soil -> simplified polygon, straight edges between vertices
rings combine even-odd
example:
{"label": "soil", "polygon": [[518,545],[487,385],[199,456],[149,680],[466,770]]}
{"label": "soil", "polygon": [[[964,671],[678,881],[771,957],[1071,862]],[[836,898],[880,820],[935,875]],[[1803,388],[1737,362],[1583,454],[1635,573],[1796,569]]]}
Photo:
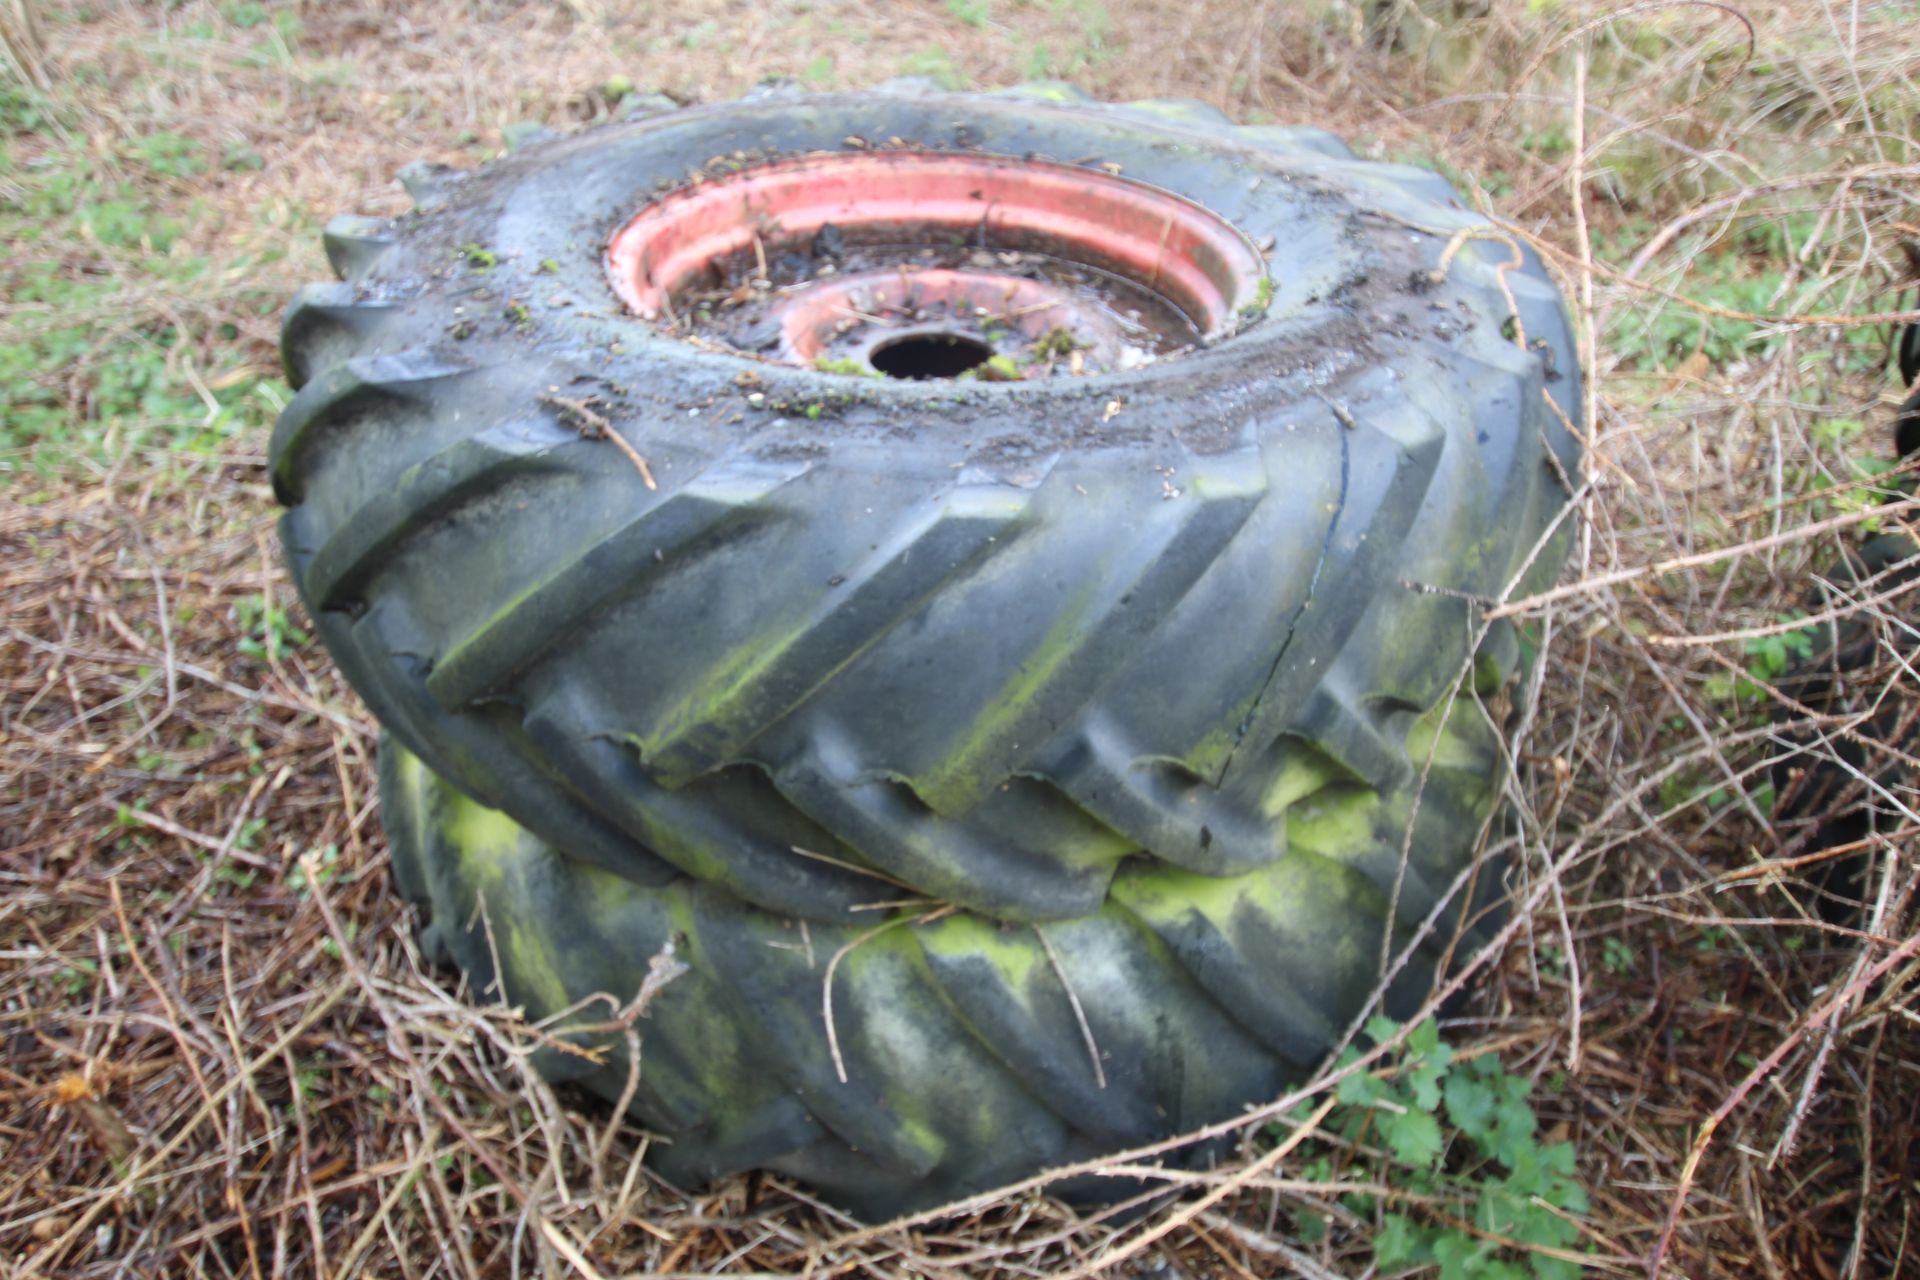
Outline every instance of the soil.
{"label": "soil", "polygon": [[[1021,380],[1094,374],[1132,368],[1202,345],[1202,331],[1176,304],[1132,280],[1043,248],[1001,248],[984,244],[850,243],[831,226],[810,243],[772,246],[714,261],[706,283],[675,298],[676,331],[747,353],[809,362],[827,372],[920,379],[946,377]],[[822,286],[833,289],[832,321],[806,351],[796,354],[783,339],[783,317]],[[890,362],[884,353],[910,343],[971,353],[948,372],[922,372],[941,365],[939,359]],[[981,290],[954,292],[933,285],[946,271],[1007,284],[993,290],[993,303],[981,306]],[[1023,291],[1013,282],[1032,282],[1040,288]]]}

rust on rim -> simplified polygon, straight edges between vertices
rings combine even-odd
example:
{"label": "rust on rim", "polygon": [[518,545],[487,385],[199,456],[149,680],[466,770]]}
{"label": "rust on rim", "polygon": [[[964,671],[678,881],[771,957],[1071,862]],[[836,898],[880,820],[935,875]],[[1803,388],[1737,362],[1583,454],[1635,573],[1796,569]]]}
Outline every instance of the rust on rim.
{"label": "rust on rim", "polygon": [[904,151],[816,154],[759,165],[670,193],[615,230],[604,259],[614,291],[633,316],[751,354],[838,372],[920,379],[978,375],[1005,380],[1124,369],[1226,336],[1267,297],[1264,259],[1232,224],[1182,196],[1102,170],[1002,156]]}

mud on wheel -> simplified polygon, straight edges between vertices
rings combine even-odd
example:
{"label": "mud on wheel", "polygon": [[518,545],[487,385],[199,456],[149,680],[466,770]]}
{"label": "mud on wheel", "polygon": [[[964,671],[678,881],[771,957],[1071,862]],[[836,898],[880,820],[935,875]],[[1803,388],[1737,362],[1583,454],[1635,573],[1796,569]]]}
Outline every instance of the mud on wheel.
{"label": "mud on wheel", "polygon": [[[1313,1068],[1377,984],[1383,936],[1425,937],[1387,995],[1403,1009],[1500,895],[1498,868],[1476,864],[1492,817],[1500,709],[1519,666],[1519,638],[1475,604],[1555,573],[1581,393],[1566,317],[1538,262],[1422,169],[1363,162],[1318,130],[1243,126],[1184,101],[1102,106],[1059,86],[962,96],[906,85],[865,95],[779,96],[662,114],[535,145],[475,174],[414,170],[415,215],[331,224],[326,247],[343,283],[303,290],[285,321],[286,364],[299,390],[275,431],[271,458],[294,577],[334,657],[388,730],[382,793],[400,888],[429,909],[428,943],[541,1016],[599,990],[630,999],[665,941],[691,966],[654,1004],[634,1113],[663,1134],[661,1166],[690,1181],[756,1165],[790,1172],[871,1217],[1226,1117]],[[617,1060],[588,1081],[615,1099],[627,1081]]]}

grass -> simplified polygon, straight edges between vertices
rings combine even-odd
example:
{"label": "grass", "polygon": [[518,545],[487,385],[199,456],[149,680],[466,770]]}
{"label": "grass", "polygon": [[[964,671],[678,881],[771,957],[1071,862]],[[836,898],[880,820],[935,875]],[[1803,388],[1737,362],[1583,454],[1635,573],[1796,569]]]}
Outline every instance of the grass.
{"label": "grass", "polygon": [[[0,78],[0,765],[0,1259],[70,1275],[579,1275],[712,1270],[1002,1276],[1141,1265],[1189,1275],[1543,1272],[1536,1244],[1575,1253],[1596,1274],[1889,1276],[1914,1267],[1908,1186],[1916,1044],[1912,783],[1888,786],[1864,835],[1866,913],[1836,925],[1830,864],[1795,798],[1803,742],[1875,779],[1888,753],[1847,739],[1914,696],[1912,596],[1871,599],[1833,571],[1863,537],[1913,518],[1892,497],[1888,344],[1910,298],[1916,54],[1900,5],[1855,13],[1787,3],[1615,8],[1576,0],[1172,7],[1118,0],[962,0],[926,6],[639,6],[619,0],[385,7],[103,1],[0,13],[20,62]],[[1082,1217],[1028,1188],[933,1228],[861,1230],[765,1174],[690,1193],[658,1183],[633,1161],[646,1136],[542,1085],[526,1065],[543,1032],[423,964],[389,880],[374,806],[372,726],[313,638],[277,560],[264,433],[287,394],[273,350],[280,308],[298,283],[325,276],[317,229],[332,212],[399,213],[401,163],[485,161],[523,121],[567,130],[609,118],[636,94],[718,100],[773,74],[840,89],[908,72],[970,86],[1063,75],[1106,97],[1197,96],[1246,121],[1305,121],[1338,129],[1370,156],[1428,162],[1543,255],[1575,304],[1595,385],[1575,559],[1562,593],[1519,609],[1548,676],[1523,712],[1497,845],[1514,856],[1519,904],[1471,1008],[1440,1026],[1379,1027],[1375,1048],[1302,1091],[1316,1122],[1284,1153],[1259,1129],[1189,1197],[1126,1221]],[[1812,707],[1792,672],[1842,631],[1883,656]],[[496,246],[470,245],[449,268],[484,274]],[[1483,1123],[1486,1097],[1532,1117]]]}

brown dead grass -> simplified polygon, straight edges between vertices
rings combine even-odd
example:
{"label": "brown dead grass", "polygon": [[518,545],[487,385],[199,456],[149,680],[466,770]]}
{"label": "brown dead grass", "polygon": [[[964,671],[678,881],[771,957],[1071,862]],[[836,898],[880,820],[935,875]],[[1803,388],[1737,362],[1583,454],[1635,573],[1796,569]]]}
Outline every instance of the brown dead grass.
{"label": "brown dead grass", "polygon": [[[328,212],[400,209],[389,175],[407,159],[474,163],[520,118],[569,127],[604,117],[610,76],[691,99],[727,98],[766,74],[804,75],[826,54],[834,85],[866,85],[915,62],[982,86],[1023,80],[1039,45],[1102,97],[1196,95],[1234,112],[1330,125],[1382,155],[1416,151],[1501,182],[1488,210],[1547,250],[1590,334],[1684,310],[1718,324],[1729,299],[1702,287],[1701,251],[1760,225],[1793,231],[1770,316],[1771,347],[1642,373],[1597,341],[1573,587],[1527,612],[1548,639],[1547,677],[1516,748],[1510,845],[1523,902],[1478,1014],[1449,1032],[1541,1081],[1542,1126],[1579,1143],[1599,1266],[1691,1276],[1889,1276],[1915,1267],[1910,1195],[1920,1164],[1912,787],[1885,797],[1864,925],[1821,922],[1805,825],[1770,825],[1756,794],[1789,737],[1850,729],[1850,707],[1731,709],[1711,687],[1856,539],[1827,490],[1859,485],[1823,423],[1856,417],[1884,435],[1888,385],[1850,357],[1889,338],[1865,313],[1897,311],[1920,171],[1909,136],[1919,61],[1902,16],[1796,4],[1646,5],[1608,22],[1600,5],[1387,3],[1381,27],[1350,4],[996,4],[978,29],[936,4],[524,3],[302,5],[300,40],[270,57],[200,0],[172,8],[115,1],[6,26],[30,73],[80,103],[90,146],[157,129],[257,150],[266,167],[181,180],[164,198],[195,215],[179,249],[237,265],[193,289],[127,284],[128,324],[158,314],[199,335],[207,367],[271,366],[274,317],[256,302],[323,274],[315,232]],[[1250,1159],[1198,1178],[1221,1194],[1126,1220],[1087,1221],[1027,1190],[946,1221],[862,1231],[778,1180],[750,1175],[689,1196],[640,1169],[646,1135],[558,1098],[525,1067],[540,1032],[424,967],[387,878],[372,792],[372,724],[316,646],[250,656],[235,647],[238,609],[290,602],[257,440],[198,463],[129,450],[113,466],[0,493],[0,1035],[0,1270],[80,1276],[1042,1275],[1069,1272],[1210,1276],[1357,1274],[1366,1251],[1340,1230],[1312,1249],[1288,1239],[1288,1213],[1334,1194]],[[1859,707],[1918,688],[1911,598],[1849,604],[1839,606],[1882,642],[1882,662],[1854,682]],[[1623,237],[1646,261],[1607,267],[1588,247]],[[96,270],[113,256],[76,245],[62,269]],[[1565,147],[1522,145],[1556,129]]]}

